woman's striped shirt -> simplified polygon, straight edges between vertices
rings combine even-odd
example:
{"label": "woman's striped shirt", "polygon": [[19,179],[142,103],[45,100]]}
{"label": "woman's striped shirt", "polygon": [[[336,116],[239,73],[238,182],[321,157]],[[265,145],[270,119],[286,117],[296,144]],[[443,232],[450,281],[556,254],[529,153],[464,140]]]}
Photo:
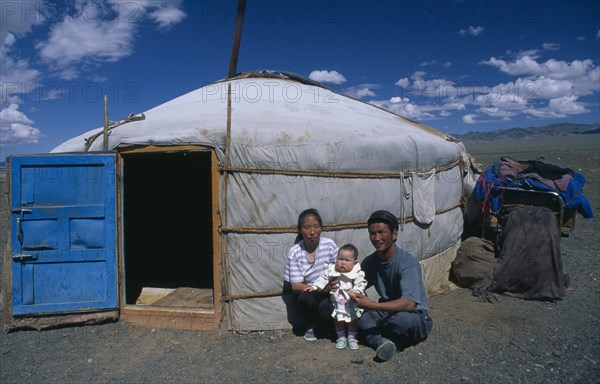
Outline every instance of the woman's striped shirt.
{"label": "woman's striped shirt", "polygon": [[289,250],[284,275],[284,280],[291,283],[304,282],[302,283],[311,284],[318,278],[324,274],[328,264],[335,263],[338,251],[338,247],[333,240],[321,236],[316,254],[314,263],[309,263],[307,259],[305,245],[303,240],[296,244]]}

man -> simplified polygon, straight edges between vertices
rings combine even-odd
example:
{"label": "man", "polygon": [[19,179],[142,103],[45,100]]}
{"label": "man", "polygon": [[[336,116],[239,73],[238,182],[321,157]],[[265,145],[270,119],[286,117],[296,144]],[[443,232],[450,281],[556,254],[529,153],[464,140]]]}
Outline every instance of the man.
{"label": "man", "polygon": [[428,303],[422,278],[420,265],[412,255],[397,246],[398,226],[397,218],[390,212],[382,210],[373,212],[367,221],[370,240],[376,251],[364,259],[361,265],[369,286],[373,285],[380,296],[380,300],[375,302],[365,295],[356,296],[355,301],[357,306],[366,310],[359,320],[359,330],[369,345],[376,350],[377,358],[384,362],[391,359],[396,351],[396,343],[402,348],[419,343],[427,338],[433,324],[428,314]]}

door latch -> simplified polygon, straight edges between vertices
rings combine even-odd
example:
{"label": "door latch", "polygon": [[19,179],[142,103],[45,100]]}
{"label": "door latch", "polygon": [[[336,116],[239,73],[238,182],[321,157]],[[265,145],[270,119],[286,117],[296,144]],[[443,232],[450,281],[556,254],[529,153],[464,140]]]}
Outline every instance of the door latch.
{"label": "door latch", "polygon": [[34,212],[30,209],[22,208],[18,208],[20,209],[15,209],[10,212],[13,214],[22,214],[30,213]]}

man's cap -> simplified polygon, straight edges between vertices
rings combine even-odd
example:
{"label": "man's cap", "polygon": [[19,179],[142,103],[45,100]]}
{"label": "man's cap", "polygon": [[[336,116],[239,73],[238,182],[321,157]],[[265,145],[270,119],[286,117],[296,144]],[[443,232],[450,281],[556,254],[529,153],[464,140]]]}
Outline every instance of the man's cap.
{"label": "man's cap", "polygon": [[385,210],[380,210],[373,212],[370,216],[368,220],[368,225],[375,223],[385,223],[389,225],[394,229],[398,229],[398,221],[396,217],[390,212]]}

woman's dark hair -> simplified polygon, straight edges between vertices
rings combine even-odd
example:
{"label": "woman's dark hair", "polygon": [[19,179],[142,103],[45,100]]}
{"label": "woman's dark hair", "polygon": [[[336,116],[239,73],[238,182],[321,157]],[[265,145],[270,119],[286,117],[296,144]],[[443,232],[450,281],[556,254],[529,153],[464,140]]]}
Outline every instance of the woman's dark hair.
{"label": "woman's dark hair", "polygon": [[300,232],[305,218],[311,215],[315,216],[318,221],[320,226],[324,225],[323,224],[322,219],[320,215],[317,210],[313,208],[309,208],[300,213],[299,217],[298,218],[298,223],[297,228],[299,233]]}
{"label": "woman's dark hair", "polygon": [[338,254],[339,252],[339,251],[346,250],[353,252],[353,256],[354,260],[357,260],[358,258],[358,249],[352,244],[348,243],[339,248],[339,249]]}

